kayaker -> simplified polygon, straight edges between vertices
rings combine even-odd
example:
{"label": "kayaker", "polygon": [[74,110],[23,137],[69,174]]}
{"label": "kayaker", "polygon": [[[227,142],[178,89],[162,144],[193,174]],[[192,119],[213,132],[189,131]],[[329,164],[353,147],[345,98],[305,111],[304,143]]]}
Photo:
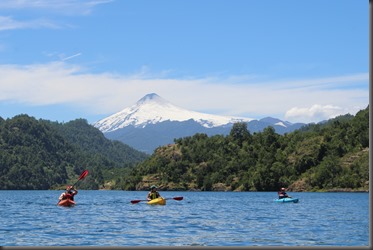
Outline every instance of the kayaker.
{"label": "kayaker", "polygon": [[61,194],[59,198],[60,202],[62,200],[69,199],[74,201],[74,196],[79,192],[72,186],[67,186],[66,191]]}
{"label": "kayaker", "polygon": [[280,199],[286,198],[289,197],[285,190],[286,189],[282,187],[280,191],[278,192],[279,198]]}
{"label": "kayaker", "polygon": [[157,190],[157,188],[154,184],[153,186],[152,184],[150,192],[148,193],[147,198],[148,201],[161,197],[161,196]]}

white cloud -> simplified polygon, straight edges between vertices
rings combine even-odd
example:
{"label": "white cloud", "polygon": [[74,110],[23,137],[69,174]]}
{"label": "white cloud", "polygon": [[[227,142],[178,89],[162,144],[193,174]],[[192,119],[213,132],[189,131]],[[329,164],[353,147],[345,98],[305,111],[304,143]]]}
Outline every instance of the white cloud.
{"label": "white cloud", "polygon": [[355,107],[351,106],[343,108],[338,106],[328,105],[322,105],[316,104],[309,107],[300,108],[298,107],[294,107],[289,110],[285,113],[285,118],[290,119],[294,121],[299,121],[310,122],[326,120],[332,118],[342,115],[350,113],[350,114],[354,114],[361,109],[366,107]]}
{"label": "white cloud", "polygon": [[[162,77],[149,77],[143,71],[139,74],[128,75],[102,74],[93,74],[78,66],[68,64],[62,61],[46,64],[22,66],[12,65],[0,65],[0,101],[9,101],[33,105],[68,104],[86,110],[87,113],[94,114],[110,115],[132,105],[146,94],[154,92],[178,106],[196,111],[225,115],[256,117],[272,116],[294,122],[315,122],[349,112],[365,108],[369,101],[368,82],[369,74],[359,74],[334,78],[313,80],[316,84],[298,87],[295,83],[281,81],[265,82],[255,82],[248,76],[246,84],[240,76],[219,80],[214,78],[184,79],[174,79]],[[327,82],[328,88],[321,87],[317,83]],[[232,79],[240,79],[240,84],[232,84]],[[337,88],[342,83],[350,88]],[[361,88],[361,83],[366,83],[366,88]]]}

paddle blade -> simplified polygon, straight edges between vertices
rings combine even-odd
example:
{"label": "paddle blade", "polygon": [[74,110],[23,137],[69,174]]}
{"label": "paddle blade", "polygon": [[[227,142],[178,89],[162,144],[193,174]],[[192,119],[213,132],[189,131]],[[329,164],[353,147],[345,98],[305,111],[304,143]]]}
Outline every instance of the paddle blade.
{"label": "paddle blade", "polygon": [[80,176],[78,180],[80,180],[84,178],[88,175],[88,170],[84,170]]}
{"label": "paddle blade", "polygon": [[183,198],[183,197],[175,197],[172,199],[177,200],[179,201],[184,199]]}
{"label": "paddle blade", "polygon": [[77,181],[71,186],[74,187],[79,181],[80,180],[84,178],[88,175],[88,170],[84,170]]}
{"label": "paddle blade", "polygon": [[134,204],[141,202],[143,200],[131,200],[131,203]]}

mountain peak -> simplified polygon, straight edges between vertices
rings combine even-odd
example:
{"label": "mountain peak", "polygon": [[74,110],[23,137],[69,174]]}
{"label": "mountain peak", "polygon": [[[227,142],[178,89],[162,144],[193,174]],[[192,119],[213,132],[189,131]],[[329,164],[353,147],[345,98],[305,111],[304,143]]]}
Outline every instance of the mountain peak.
{"label": "mountain peak", "polygon": [[151,106],[168,106],[173,105],[155,93],[151,93],[146,95],[136,102],[136,106],[138,107],[150,105]]}
{"label": "mountain peak", "polygon": [[291,126],[293,124],[287,121],[283,121],[279,119],[270,117],[266,117],[261,119],[258,121],[268,123],[273,125],[277,125],[285,127]]}
{"label": "mountain peak", "polygon": [[261,119],[258,121],[264,122],[271,123],[275,124],[273,123],[281,122],[281,120],[276,118],[269,117],[265,117]]}
{"label": "mountain peak", "polygon": [[155,101],[159,102],[160,101],[164,101],[160,96],[155,93],[151,93],[149,94],[148,94],[141,98],[137,103],[138,104],[142,104],[149,101]]}
{"label": "mountain peak", "polygon": [[141,98],[136,104],[97,122],[92,125],[104,132],[109,132],[132,125],[136,127],[144,127],[148,124],[154,124],[166,121],[186,121],[191,119],[197,122],[207,128],[215,127],[235,123],[233,122],[244,121],[248,122],[253,119],[240,117],[222,116],[202,113],[191,111],[178,107],[167,101],[155,93],[150,93]]}

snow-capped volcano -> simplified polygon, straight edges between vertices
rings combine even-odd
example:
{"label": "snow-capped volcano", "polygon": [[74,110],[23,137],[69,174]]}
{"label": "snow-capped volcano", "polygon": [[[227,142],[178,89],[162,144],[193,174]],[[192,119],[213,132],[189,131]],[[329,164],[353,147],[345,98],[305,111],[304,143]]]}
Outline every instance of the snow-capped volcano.
{"label": "snow-capped volcano", "polygon": [[239,117],[214,115],[192,111],[187,110],[172,104],[161,97],[154,93],[146,95],[138,101],[133,106],[126,108],[121,111],[94,123],[93,126],[105,133],[114,131],[131,125],[135,127],[145,127],[149,124],[154,124],[165,121],[186,121],[191,119],[202,125],[203,127],[210,128],[243,121],[248,122],[254,119]]}
{"label": "snow-capped volcano", "polygon": [[198,133],[203,133],[209,136],[216,135],[228,135],[235,122],[247,122],[248,129],[251,133],[261,131],[268,126],[272,126],[278,133],[283,134],[292,131],[301,127],[301,123],[293,124],[275,118],[267,117],[260,120],[240,117],[214,115],[187,110],[174,105],[154,93],[145,96],[138,101],[133,105],[117,113],[96,122],[92,125],[100,130],[109,139],[120,141],[136,149],[150,154],[159,146],[166,145],[174,142],[174,138],[181,138],[187,136],[192,136]]}

